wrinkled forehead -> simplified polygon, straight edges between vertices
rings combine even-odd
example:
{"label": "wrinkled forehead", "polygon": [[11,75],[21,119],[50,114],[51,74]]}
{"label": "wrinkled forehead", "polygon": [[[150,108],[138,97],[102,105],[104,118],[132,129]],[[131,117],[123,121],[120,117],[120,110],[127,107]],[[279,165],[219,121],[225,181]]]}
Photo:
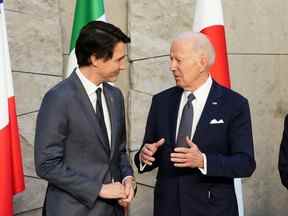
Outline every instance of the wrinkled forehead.
{"label": "wrinkled forehead", "polygon": [[170,54],[178,54],[185,55],[192,54],[197,52],[195,48],[195,40],[191,39],[193,40],[183,39],[177,39],[179,38],[175,39],[172,42],[170,50]]}

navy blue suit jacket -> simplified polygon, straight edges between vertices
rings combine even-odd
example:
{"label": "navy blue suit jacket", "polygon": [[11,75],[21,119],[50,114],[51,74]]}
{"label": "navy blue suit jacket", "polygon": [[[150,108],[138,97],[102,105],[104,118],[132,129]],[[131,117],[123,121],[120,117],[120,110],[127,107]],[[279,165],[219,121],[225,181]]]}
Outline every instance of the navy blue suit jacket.
{"label": "navy blue suit jacket", "polygon": [[[222,87],[213,81],[207,100],[192,140],[207,157],[207,175],[203,175],[197,168],[175,168],[170,160],[170,154],[173,150],[175,143],[175,136],[178,110],[183,90],[178,87],[173,87],[154,96],[152,102],[147,122],[145,135],[143,143],[150,143],[158,141],[161,138],[165,138],[165,144],[158,149],[155,155],[156,159],[152,166],[146,166],[143,172],[149,171],[157,167],[159,167],[155,189],[154,206],[154,216],[165,216],[169,215],[178,216],[233,216],[238,215],[237,203],[234,189],[233,178],[240,177],[247,177],[251,175],[255,169],[256,165],[254,158],[254,154],[251,123],[249,107],[247,99],[229,89]],[[135,157],[135,162],[140,172],[139,151]],[[209,124],[214,119],[218,120],[222,119],[225,122],[221,124]]]}
{"label": "navy blue suit jacket", "polygon": [[280,147],[279,155],[279,159],[278,166],[281,179],[283,185],[288,189],[288,115],[286,115],[284,123],[284,127],[282,139]]}

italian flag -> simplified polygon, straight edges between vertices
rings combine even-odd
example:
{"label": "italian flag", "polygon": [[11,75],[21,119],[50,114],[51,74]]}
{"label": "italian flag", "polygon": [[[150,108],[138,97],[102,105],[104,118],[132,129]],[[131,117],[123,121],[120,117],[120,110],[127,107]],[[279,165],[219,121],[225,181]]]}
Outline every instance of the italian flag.
{"label": "italian flag", "polygon": [[9,56],[6,25],[3,0],[0,0],[0,216],[13,216],[13,195],[24,190],[24,178],[23,171],[19,136],[16,113],[14,92],[13,90],[12,75]]}
{"label": "italian flag", "polygon": [[[229,66],[228,62],[226,44],[224,24],[222,3],[221,0],[197,0],[195,10],[195,14],[193,28],[193,32],[200,32],[204,34],[209,38],[212,43],[214,47],[216,52],[216,56],[215,63],[211,69],[210,73],[214,80],[215,80],[220,84],[230,89],[230,83]],[[244,209],[241,179],[235,178],[234,180],[234,184],[238,206],[239,216],[244,216]]]}
{"label": "italian flag", "polygon": [[66,74],[66,76],[70,75],[77,66],[77,62],[75,54],[75,49],[76,41],[79,35],[81,28],[91,21],[96,20],[106,21],[105,13],[104,8],[104,0],[77,0],[75,9],[74,14],[74,19],[72,31],[71,35],[70,48],[68,64]]}

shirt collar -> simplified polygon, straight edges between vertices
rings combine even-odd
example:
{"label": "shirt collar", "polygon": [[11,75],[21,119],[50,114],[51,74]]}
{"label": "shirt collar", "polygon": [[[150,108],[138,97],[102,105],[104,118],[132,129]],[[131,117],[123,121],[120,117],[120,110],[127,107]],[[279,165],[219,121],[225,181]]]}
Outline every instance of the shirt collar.
{"label": "shirt collar", "polygon": [[95,94],[95,92],[98,88],[102,88],[103,90],[103,85],[102,83],[97,86],[98,85],[96,85],[84,76],[81,72],[79,68],[76,69],[76,74],[77,74],[88,96],[92,95],[90,94]]}
{"label": "shirt collar", "polygon": [[[194,95],[197,101],[198,98],[198,100],[202,100],[202,97],[205,101],[206,99],[207,98],[212,85],[212,79],[210,75],[209,75],[208,79],[198,88],[193,92]],[[191,91],[187,91],[186,89],[183,93],[183,94],[187,99],[188,95],[192,92]]]}

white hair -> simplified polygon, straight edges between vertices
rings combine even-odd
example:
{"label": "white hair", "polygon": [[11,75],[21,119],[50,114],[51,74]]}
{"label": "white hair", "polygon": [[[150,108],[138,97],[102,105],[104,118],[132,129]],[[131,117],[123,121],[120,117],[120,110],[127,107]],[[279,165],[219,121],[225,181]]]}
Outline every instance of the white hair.
{"label": "white hair", "polygon": [[213,65],[215,63],[215,59],[216,53],[215,55],[215,50],[211,42],[205,34],[196,32],[185,32],[180,34],[173,40],[186,40],[190,41],[192,40],[194,41],[193,46],[193,50],[197,52],[198,51],[204,52],[208,59],[208,65],[209,67]]}

